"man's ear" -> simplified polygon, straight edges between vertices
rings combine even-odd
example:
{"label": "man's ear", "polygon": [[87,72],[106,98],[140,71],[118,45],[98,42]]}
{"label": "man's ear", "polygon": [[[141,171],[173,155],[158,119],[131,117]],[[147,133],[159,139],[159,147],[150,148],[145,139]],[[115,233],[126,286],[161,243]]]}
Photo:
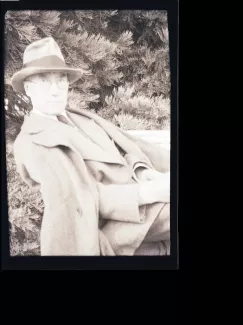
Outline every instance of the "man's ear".
{"label": "man's ear", "polygon": [[28,97],[30,97],[29,92],[29,82],[28,81],[24,81],[23,85],[24,85],[25,92]]}

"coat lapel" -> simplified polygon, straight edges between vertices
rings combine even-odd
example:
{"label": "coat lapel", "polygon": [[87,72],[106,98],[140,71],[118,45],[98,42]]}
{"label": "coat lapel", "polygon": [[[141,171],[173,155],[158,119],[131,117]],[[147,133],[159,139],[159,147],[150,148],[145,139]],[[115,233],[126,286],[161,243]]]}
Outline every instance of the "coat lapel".
{"label": "coat lapel", "polygon": [[[151,163],[149,159],[135,143],[125,136],[124,132],[122,132],[115,126],[98,115],[92,113],[87,110],[82,109],[78,109],[78,110],[69,108],[67,112],[67,113],[72,120],[76,123],[78,123],[79,115],[82,115],[94,120],[99,126],[103,128],[108,135],[122,148],[125,153],[135,156],[143,161],[145,161],[150,165],[152,164]],[[72,113],[74,114],[69,114]]]}
{"label": "coat lapel", "polygon": [[[69,148],[80,154],[84,160],[92,160],[101,162],[117,164],[124,165],[124,162],[117,157],[112,155],[104,150],[100,147],[96,145],[88,139],[81,133],[77,135],[78,130],[72,129],[67,125],[51,119],[32,113],[30,115],[25,117],[25,119],[21,129],[31,135],[31,139],[33,143],[48,147],[64,146]],[[75,124],[79,127],[78,119],[73,119]]]}

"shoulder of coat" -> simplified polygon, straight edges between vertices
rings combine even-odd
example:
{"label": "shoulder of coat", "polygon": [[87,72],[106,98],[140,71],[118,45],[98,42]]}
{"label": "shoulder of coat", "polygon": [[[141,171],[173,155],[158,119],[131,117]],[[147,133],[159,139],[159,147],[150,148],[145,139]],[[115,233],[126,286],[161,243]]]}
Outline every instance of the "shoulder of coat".
{"label": "shoulder of coat", "polygon": [[30,156],[36,155],[39,150],[38,145],[34,144],[31,140],[31,135],[28,134],[22,131],[20,131],[20,132],[17,136],[13,144],[13,151],[15,156],[20,156],[26,159]]}

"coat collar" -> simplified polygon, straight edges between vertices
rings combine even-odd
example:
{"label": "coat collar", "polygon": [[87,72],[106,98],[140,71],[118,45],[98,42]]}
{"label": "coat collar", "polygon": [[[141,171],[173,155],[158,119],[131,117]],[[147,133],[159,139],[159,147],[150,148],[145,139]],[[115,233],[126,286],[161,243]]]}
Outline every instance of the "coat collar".
{"label": "coat collar", "polygon": [[[85,137],[81,132],[77,138],[76,134],[72,135],[72,132],[76,132],[76,130],[72,129],[70,131],[70,127],[64,124],[54,120],[34,113],[30,113],[30,115],[25,117],[24,122],[20,131],[31,135],[30,139],[33,143],[47,147],[52,148],[52,147],[63,146],[71,149],[80,155],[85,160],[89,160],[102,162],[116,164],[125,165],[125,162],[121,159],[104,150]],[[76,119],[72,119],[72,117],[68,114],[77,126]]]}

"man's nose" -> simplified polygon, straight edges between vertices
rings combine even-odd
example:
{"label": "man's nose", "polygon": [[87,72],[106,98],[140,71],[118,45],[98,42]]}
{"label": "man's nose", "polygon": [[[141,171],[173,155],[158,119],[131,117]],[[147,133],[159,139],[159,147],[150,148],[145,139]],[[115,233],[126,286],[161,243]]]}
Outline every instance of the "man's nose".
{"label": "man's nose", "polygon": [[60,91],[60,90],[56,82],[52,82],[49,90],[52,95],[58,95]]}

